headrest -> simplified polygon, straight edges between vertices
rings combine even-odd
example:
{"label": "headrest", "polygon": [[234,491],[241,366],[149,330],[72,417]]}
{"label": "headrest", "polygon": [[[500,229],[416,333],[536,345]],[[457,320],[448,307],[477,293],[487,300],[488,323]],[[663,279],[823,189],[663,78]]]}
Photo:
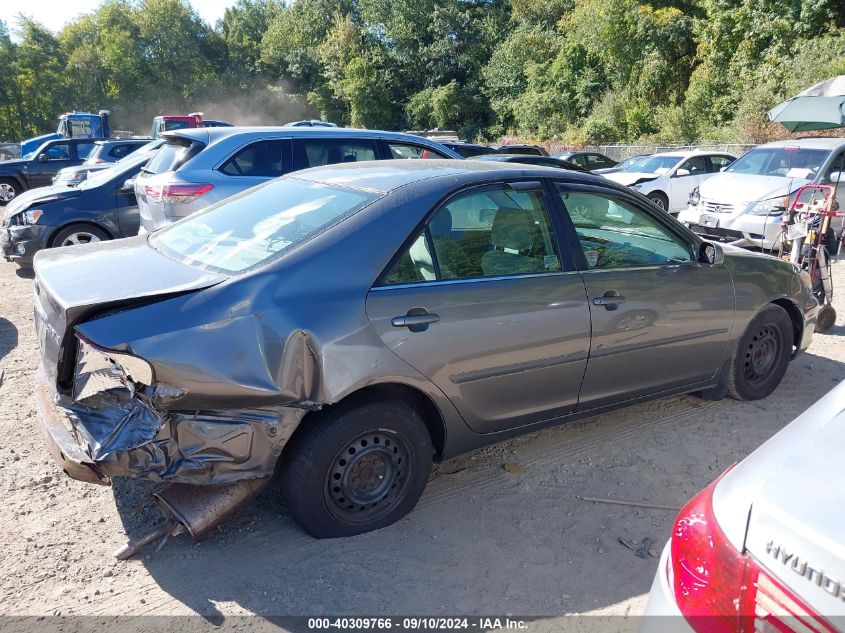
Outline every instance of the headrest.
{"label": "headrest", "polygon": [[497,211],[492,225],[491,238],[491,244],[498,248],[507,251],[514,251],[518,253],[529,250],[534,246],[536,231],[532,215],[528,210],[503,208]]}

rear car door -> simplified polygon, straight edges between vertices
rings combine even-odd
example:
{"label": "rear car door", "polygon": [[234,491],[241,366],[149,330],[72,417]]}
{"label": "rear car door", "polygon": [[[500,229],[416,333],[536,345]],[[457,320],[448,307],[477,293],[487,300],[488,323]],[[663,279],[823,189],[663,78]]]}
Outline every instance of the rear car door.
{"label": "rear car door", "polygon": [[734,294],[732,278],[724,266],[712,266],[696,263],[696,243],[670,219],[654,214],[631,196],[597,187],[558,184],[558,199],[571,221],[577,241],[571,246],[586,287],[591,310],[592,340],[590,356],[579,400],[579,410],[586,410],[623,401],[635,397],[708,382],[714,377],[726,355],[734,317]]}
{"label": "rear car door", "polygon": [[590,338],[589,312],[583,281],[575,268],[570,252],[561,249],[559,220],[549,213],[550,198],[538,181],[494,184],[457,193],[436,209],[424,226],[412,236],[367,296],[367,312],[372,325],[388,348],[429,379],[448,396],[472,429],[483,434],[559,417],[575,410],[586,364]]}

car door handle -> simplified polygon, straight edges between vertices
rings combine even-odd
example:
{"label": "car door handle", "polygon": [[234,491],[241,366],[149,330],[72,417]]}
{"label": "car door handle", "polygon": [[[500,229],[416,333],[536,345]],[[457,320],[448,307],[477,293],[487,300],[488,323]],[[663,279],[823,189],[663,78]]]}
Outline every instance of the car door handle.
{"label": "car door handle", "polygon": [[412,313],[409,311],[408,315],[396,316],[391,319],[391,324],[395,327],[408,327],[413,329],[414,327],[425,326],[440,320],[440,316],[438,314],[430,313]]}
{"label": "car door handle", "polygon": [[619,304],[625,303],[628,299],[624,296],[619,294],[618,291],[610,290],[605,292],[603,296],[593,298],[592,301],[594,305],[603,306],[608,310],[615,310]]}

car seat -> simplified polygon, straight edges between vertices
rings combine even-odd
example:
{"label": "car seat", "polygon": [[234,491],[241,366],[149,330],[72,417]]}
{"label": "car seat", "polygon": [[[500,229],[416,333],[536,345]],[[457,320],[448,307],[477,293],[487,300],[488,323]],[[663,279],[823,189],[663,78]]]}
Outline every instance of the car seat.
{"label": "car seat", "polygon": [[497,212],[492,225],[490,241],[490,250],[482,256],[481,265],[484,276],[522,273],[542,272],[546,269],[543,260],[530,255],[533,251],[536,243],[537,231],[531,212],[521,209],[500,208]]}

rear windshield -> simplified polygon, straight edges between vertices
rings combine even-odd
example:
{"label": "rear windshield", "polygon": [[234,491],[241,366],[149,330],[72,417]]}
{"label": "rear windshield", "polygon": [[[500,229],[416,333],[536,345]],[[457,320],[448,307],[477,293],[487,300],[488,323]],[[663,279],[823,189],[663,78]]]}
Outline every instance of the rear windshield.
{"label": "rear windshield", "polygon": [[200,142],[178,137],[170,139],[161,147],[143,170],[146,174],[158,174],[177,170],[206,146]]}
{"label": "rear windshield", "polygon": [[272,181],[246,191],[161,230],[150,236],[149,243],[158,250],[188,264],[228,273],[238,273],[277,257],[305,242],[361,209],[377,198],[377,194],[349,188],[310,182],[288,177]]}
{"label": "rear windshield", "polygon": [[792,147],[770,147],[753,149],[748,152],[729,166],[725,171],[736,173],[755,175],[808,179],[813,179],[829,154],[829,150]]}

